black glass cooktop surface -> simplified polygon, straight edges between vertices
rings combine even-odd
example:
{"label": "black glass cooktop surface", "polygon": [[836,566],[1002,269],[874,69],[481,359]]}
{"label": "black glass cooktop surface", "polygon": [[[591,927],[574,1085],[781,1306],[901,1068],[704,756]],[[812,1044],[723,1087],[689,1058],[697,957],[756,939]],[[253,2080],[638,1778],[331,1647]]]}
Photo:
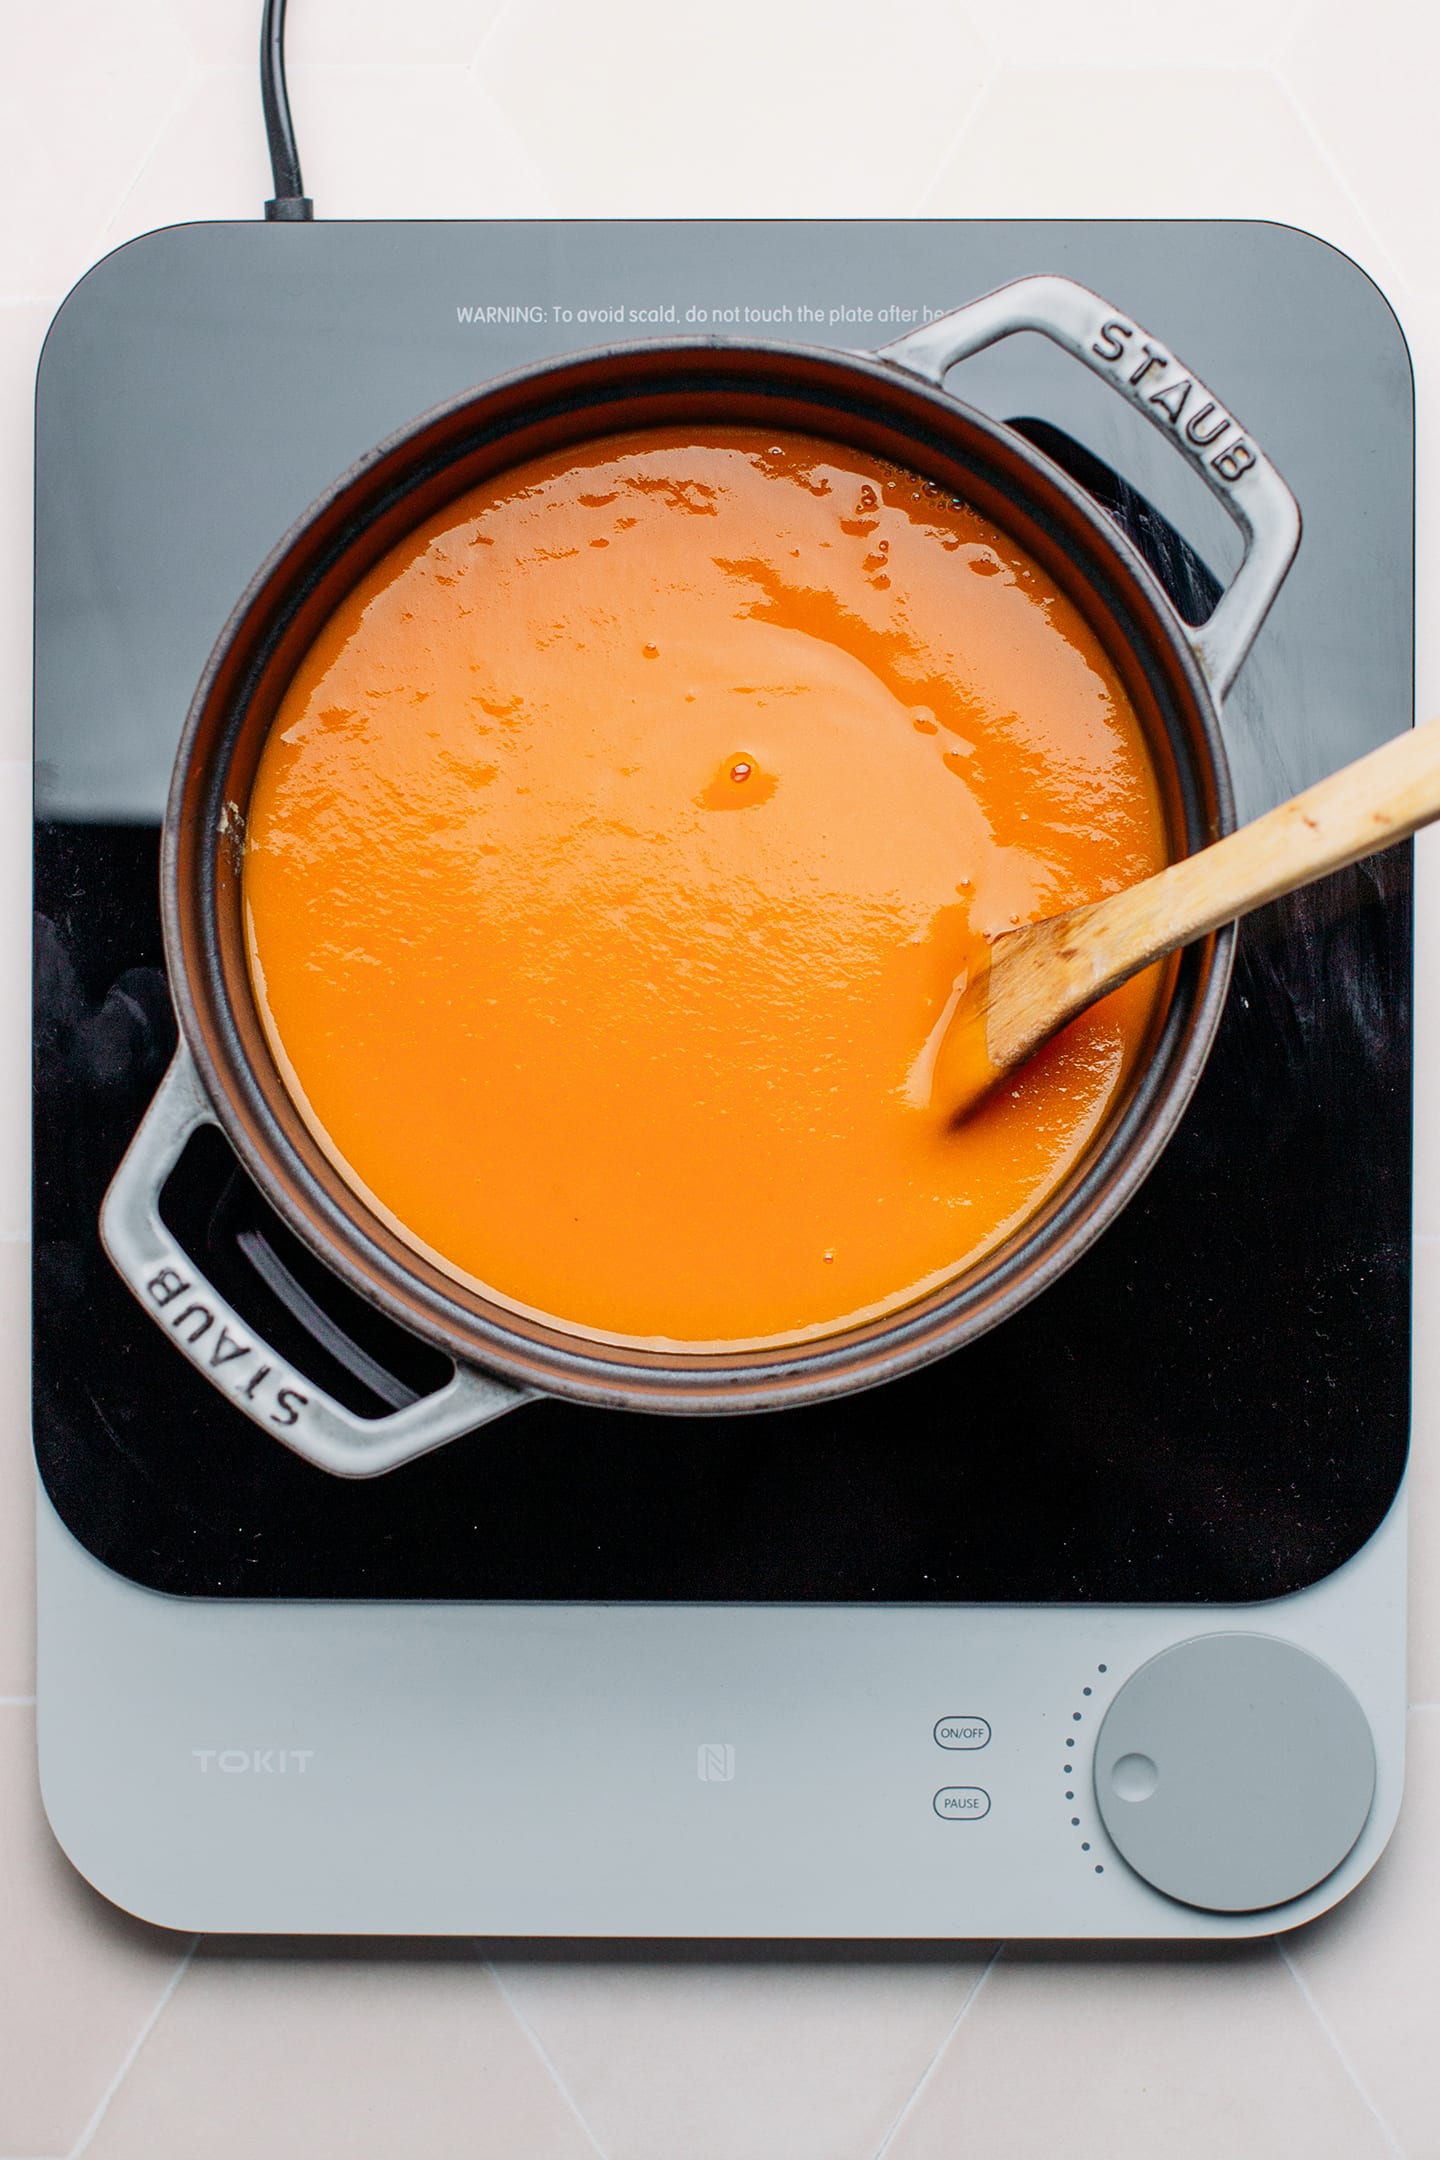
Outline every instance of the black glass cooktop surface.
{"label": "black glass cooktop surface", "polygon": [[[1226,716],[1242,814],[1252,814],[1410,721],[1410,405],[1403,341],[1375,289],[1333,250],[1276,226],[724,226],[179,228],[111,258],[67,304],[46,353],[39,404],[36,909],[35,1436],[42,1477],[64,1521],[97,1558],[148,1586],[188,1595],[584,1599],[1254,1601],[1319,1579],[1357,1551],[1387,1511],[1403,1474],[1409,1423],[1410,856],[1400,848],[1249,919],[1216,1049],[1178,1134],[1136,1201],[1075,1268],[1007,1324],[928,1371],[840,1404],[743,1419],[663,1420],[536,1402],[411,1466],[366,1484],[337,1481],[286,1453],[186,1365],[109,1268],[95,1229],[103,1190],[163,1071],[174,1037],[157,916],[158,813],[188,690],[229,602],[265,547],[318,487],[371,440],[465,382],[582,340],[557,317],[628,291],[644,306],[806,307],[822,315],[952,304],[1037,267],[1079,275],[1165,332],[1245,417],[1295,487],[1308,521],[1300,560]],[[435,1385],[444,1363],[348,1299],[269,1214],[215,1134],[194,1142],[163,1199],[168,1224],[276,1346],[364,1413]],[[1229,571],[1225,539],[1152,448],[1044,361],[989,355],[965,389],[1000,417],[1014,416],[1128,527],[1195,620]],[[287,411],[278,416],[256,359],[267,352],[289,368]],[[880,340],[847,321],[810,329],[814,342]]]}

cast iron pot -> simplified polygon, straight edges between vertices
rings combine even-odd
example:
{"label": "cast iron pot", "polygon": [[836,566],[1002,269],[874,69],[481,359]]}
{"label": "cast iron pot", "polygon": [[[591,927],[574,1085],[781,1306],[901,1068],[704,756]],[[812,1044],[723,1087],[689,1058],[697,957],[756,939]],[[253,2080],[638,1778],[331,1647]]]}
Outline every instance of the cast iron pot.
{"label": "cast iron pot", "polygon": [[[101,1234],[114,1265],[181,1352],[240,1409],[310,1461],[341,1475],[375,1475],[541,1395],[641,1411],[682,1414],[756,1412],[866,1389],[951,1352],[1035,1297],[1098,1236],[1138,1188],[1177,1124],[1215,1036],[1232,961],[1233,929],[1182,955],[1147,1054],[1085,1156],[1030,1221],[969,1270],[894,1314],[801,1345],[705,1355],[605,1346],[514,1313],[434,1268],[370,1212],[322,1153],[285,1091],[251,994],[242,935],[240,872],[246,805],[265,734],[297,664],[340,599],[396,542],[447,502],[500,470],[596,436],[654,426],[726,422],[811,432],[899,462],[960,496],[1012,534],[1080,608],[1115,665],[1145,728],[1162,792],[1172,854],[1187,854],[1232,827],[1234,812],[1217,711],[1294,557],[1300,514],[1284,482],[1233,416],[1134,318],[1062,277],[1033,277],[1011,284],[868,355],[704,338],[624,345],[551,362],[496,381],[429,414],[364,458],[317,503],[259,571],[219,639],[188,715],[167,807],[162,863],[164,934],[181,1047],[104,1201]],[[1182,623],[1138,553],[1080,489],[1023,438],[946,394],[942,380],[953,363],[1018,330],[1039,330],[1108,382],[1175,443],[1244,531],[1245,560],[1209,621],[1197,631]],[[274,1353],[207,1282],[162,1221],[158,1198],[191,1133],[216,1122],[260,1191],[309,1248],[367,1300],[454,1359],[454,1378],[437,1392],[374,1419],[354,1414]]]}

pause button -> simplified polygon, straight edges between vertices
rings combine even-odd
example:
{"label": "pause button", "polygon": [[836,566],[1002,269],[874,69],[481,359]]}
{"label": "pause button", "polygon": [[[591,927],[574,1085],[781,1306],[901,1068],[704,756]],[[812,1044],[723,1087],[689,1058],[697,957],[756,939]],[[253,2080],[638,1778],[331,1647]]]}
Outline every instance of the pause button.
{"label": "pause button", "polygon": [[989,1813],[991,1803],[989,1795],[983,1789],[963,1786],[942,1788],[935,1796],[933,1804],[936,1814],[943,1819],[952,1821],[979,1820]]}

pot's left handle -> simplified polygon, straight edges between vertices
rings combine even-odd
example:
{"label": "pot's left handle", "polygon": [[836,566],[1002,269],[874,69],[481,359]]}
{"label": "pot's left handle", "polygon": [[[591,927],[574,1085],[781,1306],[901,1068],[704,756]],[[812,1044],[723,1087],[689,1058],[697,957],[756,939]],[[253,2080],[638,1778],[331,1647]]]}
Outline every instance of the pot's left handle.
{"label": "pot's left handle", "polygon": [[122,1279],[189,1362],[257,1425],[315,1465],[340,1477],[370,1477],[395,1468],[521,1405],[530,1395],[461,1364],[445,1387],[397,1411],[372,1420],[355,1415],[273,1351],[214,1289],[164,1225],[158,1197],[192,1133],[201,1125],[216,1121],[183,1041],[107,1192],[99,1220],[103,1245]]}
{"label": "pot's left handle", "polygon": [[1113,387],[1182,453],[1243,532],[1246,547],[1242,563],[1208,621],[1198,629],[1181,626],[1218,703],[1228,691],[1292,563],[1300,538],[1300,512],[1292,492],[1254,438],[1169,348],[1130,316],[1078,282],[1054,274],[1016,280],[881,347],[876,356],[939,387],[950,367],[1018,330],[1042,333]]}

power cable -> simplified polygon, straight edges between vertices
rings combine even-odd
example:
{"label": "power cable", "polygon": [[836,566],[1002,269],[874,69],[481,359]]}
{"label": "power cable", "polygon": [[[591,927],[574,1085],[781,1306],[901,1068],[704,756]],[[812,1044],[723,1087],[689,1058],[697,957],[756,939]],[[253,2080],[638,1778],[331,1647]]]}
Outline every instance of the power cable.
{"label": "power cable", "polygon": [[314,205],[304,190],[290,110],[284,58],[284,29],[286,0],[264,0],[260,57],[261,93],[275,195],[265,205],[266,221],[312,221]]}

